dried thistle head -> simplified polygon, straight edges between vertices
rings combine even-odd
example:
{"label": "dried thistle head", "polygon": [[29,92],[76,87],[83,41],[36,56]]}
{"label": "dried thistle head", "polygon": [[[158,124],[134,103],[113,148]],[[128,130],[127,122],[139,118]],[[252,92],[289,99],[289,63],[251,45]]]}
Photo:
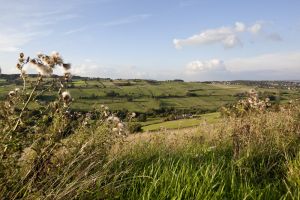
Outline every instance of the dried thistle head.
{"label": "dried thistle head", "polygon": [[13,91],[9,91],[8,96],[11,98],[16,96],[16,91],[12,90]]}
{"label": "dried thistle head", "polygon": [[16,67],[18,70],[22,70],[22,67],[20,63],[17,63]]}
{"label": "dried thistle head", "polygon": [[43,64],[34,59],[33,58],[30,62],[33,67],[35,67],[35,68],[39,73],[40,75],[45,76],[49,76],[53,73],[53,69],[49,66]]}
{"label": "dried thistle head", "polygon": [[72,98],[69,92],[68,91],[64,91],[63,93],[62,91],[61,97],[62,95],[62,99],[64,103],[64,105],[65,107],[69,105],[72,101]]}
{"label": "dried thistle head", "polygon": [[71,69],[71,64],[69,63],[64,63],[62,64],[65,71],[67,71]]}
{"label": "dried thistle head", "polygon": [[22,51],[19,55],[20,58],[24,58],[24,53]]}
{"label": "dried thistle head", "polygon": [[69,72],[65,72],[67,73],[64,73],[64,80],[67,81],[71,80],[72,76],[73,75]]}

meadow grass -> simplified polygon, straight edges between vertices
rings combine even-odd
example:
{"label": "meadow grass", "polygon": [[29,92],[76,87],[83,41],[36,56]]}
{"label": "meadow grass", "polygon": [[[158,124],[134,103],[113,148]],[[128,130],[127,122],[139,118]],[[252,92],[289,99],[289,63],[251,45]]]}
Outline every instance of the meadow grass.
{"label": "meadow grass", "polygon": [[[111,167],[113,173],[128,171],[114,180],[117,184],[107,198],[112,199],[300,199],[300,142],[298,134],[300,129],[299,118],[299,107],[290,107],[280,112],[252,113],[243,120],[240,118],[222,119],[216,124],[208,124],[193,128],[177,130],[160,131],[151,133],[145,133],[129,136],[126,142],[113,151],[111,155],[115,160]],[[92,199],[100,197],[103,192],[95,189],[84,195],[85,198]],[[233,135],[238,132],[239,153],[236,155],[237,142]]]}

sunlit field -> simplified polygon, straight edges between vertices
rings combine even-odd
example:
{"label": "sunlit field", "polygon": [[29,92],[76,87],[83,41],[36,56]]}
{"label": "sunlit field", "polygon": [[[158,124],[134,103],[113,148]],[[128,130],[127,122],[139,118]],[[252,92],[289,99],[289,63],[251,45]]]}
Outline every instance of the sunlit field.
{"label": "sunlit field", "polygon": [[193,0],[78,0],[8,1],[0,0],[0,200],[206,200],[300,200],[300,11],[300,0],[283,1],[263,0],[239,1]]}
{"label": "sunlit field", "polygon": [[[145,80],[88,80],[78,77],[73,82],[69,73],[70,66],[64,62],[58,53],[54,52],[50,55],[40,54],[35,60],[25,59],[25,54],[20,54],[18,66],[22,75],[16,79],[4,74],[1,83],[1,130],[0,195],[1,199],[291,199],[299,197],[299,183],[300,143],[299,139],[300,125],[299,121],[300,111],[297,87],[289,88],[286,82],[276,87],[264,86],[261,82],[239,83],[230,82],[204,83],[170,81],[160,82]],[[23,73],[22,67],[29,62],[36,66],[41,74],[34,76]],[[65,71],[64,75],[51,77],[52,67],[62,67]],[[250,89],[253,84],[255,89]]]}

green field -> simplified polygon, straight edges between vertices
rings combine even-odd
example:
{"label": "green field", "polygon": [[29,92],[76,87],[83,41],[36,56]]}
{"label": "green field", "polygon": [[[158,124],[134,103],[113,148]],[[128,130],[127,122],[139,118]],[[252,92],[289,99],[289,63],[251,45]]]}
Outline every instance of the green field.
{"label": "green field", "polygon": [[204,122],[213,123],[217,122],[220,116],[218,115],[221,115],[217,112],[214,113],[212,113],[204,114],[196,118],[189,119],[185,119],[169,121],[157,123],[156,122],[155,124],[156,120],[153,124],[144,126],[143,129],[143,131],[154,131],[162,129],[178,129],[196,126],[198,126],[202,123]]}
{"label": "green field", "polygon": [[[72,86],[68,89],[75,100],[71,107],[74,109],[86,111],[94,106],[98,106],[104,104],[108,106],[113,110],[120,110],[125,109],[131,112],[136,112],[145,113],[152,109],[158,109],[162,107],[180,109],[198,109],[204,112],[213,112],[223,105],[234,102],[238,99],[237,94],[239,93],[246,92],[253,87],[242,85],[233,85],[211,84],[196,82],[187,82],[159,81],[151,82],[144,80],[140,80],[136,81],[132,80],[90,80],[76,79],[69,85]],[[281,96],[282,100],[299,97],[298,91],[294,90],[256,88],[262,92],[268,92],[274,95]],[[6,85],[1,80],[0,95],[3,99],[10,89],[15,88],[15,84]],[[44,94],[45,98],[43,99],[55,98],[53,93],[49,92]],[[22,85],[17,86],[22,88]]]}
{"label": "green field", "polygon": [[[163,81],[137,80],[128,80],[90,79],[77,77],[69,83],[68,88],[74,100],[71,105],[72,110],[88,111],[94,108],[98,108],[103,104],[107,106],[114,112],[118,113],[119,111],[128,112],[144,113],[147,114],[147,121],[141,122],[144,131],[151,131],[163,128],[170,129],[175,129],[189,127],[199,125],[204,119],[208,120],[215,118],[215,114],[209,115],[202,114],[217,112],[219,108],[225,105],[233,103],[239,99],[245,97],[245,93],[254,87],[241,84],[231,84],[191,82]],[[273,96],[275,101],[285,103],[291,99],[295,99],[300,97],[299,93],[297,88],[290,90],[289,89],[260,87],[257,84],[254,88],[266,97]],[[9,91],[16,87],[22,88],[22,80],[15,80],[8,82],[2,78],[0,81],[0,99],[5,99]],[[200,118],[186,119],[172,121],[165,118],[172,113],[174,116],[191,113],[197,116],[201,116]],[[57,98],[57,94],[51,91],[46,91],[39,99],[45,103],[51,101]],[[35,79],[29,76],[27,85],[33,85]],[[39,105],[34,102],[30,104],[30,108],[37,108]],[[49,78],[45,78],[44,81],[49,81]],[[26,92],[31,92],[29,88]]]}

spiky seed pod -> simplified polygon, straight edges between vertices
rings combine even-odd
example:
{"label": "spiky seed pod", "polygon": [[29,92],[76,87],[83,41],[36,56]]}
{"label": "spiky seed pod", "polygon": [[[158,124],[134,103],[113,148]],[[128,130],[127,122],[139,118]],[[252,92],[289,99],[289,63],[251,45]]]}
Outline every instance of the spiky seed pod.
{"label": "spiky seed pod", "polygon": [[48,76],[52,74],[53,73],[53,69],[50,67],[39,62],[37,62],[39,61],[35,59],[31,59],[30,62],[31,66],[32,64],[40,74],[40,75],[44,76]]}
{"label": "spiky seed pod", "polygon": [[17,63],[16,68],[19,70],[23,69],[22,68],[20,63]]}
{"label": "spiky seed pod", "polygon": [[69,81],[70,80],[72,76],[71,77],[71,73],[67,72],[65,73],[64,74],[64,79],[65,81]]}
{"label": "spiky seed pod", "polygon": [[112,121],[115,123],[119,123],[120,121],[121,120],[117,117],[113,117]]}
{"label": "spiky seed pod", "polygon": [[10,91],[8,94],[9,97],[11,98],[15,96],[16,94],[16,92],[14,91]]}
{"label": "spiky seed pod", "polygon": [[20,90],[20,88],[15,88],[15,92],[18,93]]}
{"label": "spiky seed pod", "polygon": [[132,118],[136,117],[136,113],[133,112],[131,115],[131,119]]}
{"label": "spiky seed pod", "polygon": [[18,61],[19,59],[19,63],[22,63],[26,60],[23,58],[19,58]]}
{"label": "spiky seed pod", "polygon": [[73,100],[72,99],[70,93],[68,91],[64,91],[62,94],[62,98],[64,102],[68,104],[69,103]]}
{"label": "spiky seed pod", "polygon": [[117,126],[119,129],[120,130],[124,129],[124,124],[120,122],[117,124]]}
{"label": "spiky seed pod", "polygon": [[65,71],[66,69],[66,71],[70,69],[71,69],[71,64],[69,63],[63,63],[62,65]]}

